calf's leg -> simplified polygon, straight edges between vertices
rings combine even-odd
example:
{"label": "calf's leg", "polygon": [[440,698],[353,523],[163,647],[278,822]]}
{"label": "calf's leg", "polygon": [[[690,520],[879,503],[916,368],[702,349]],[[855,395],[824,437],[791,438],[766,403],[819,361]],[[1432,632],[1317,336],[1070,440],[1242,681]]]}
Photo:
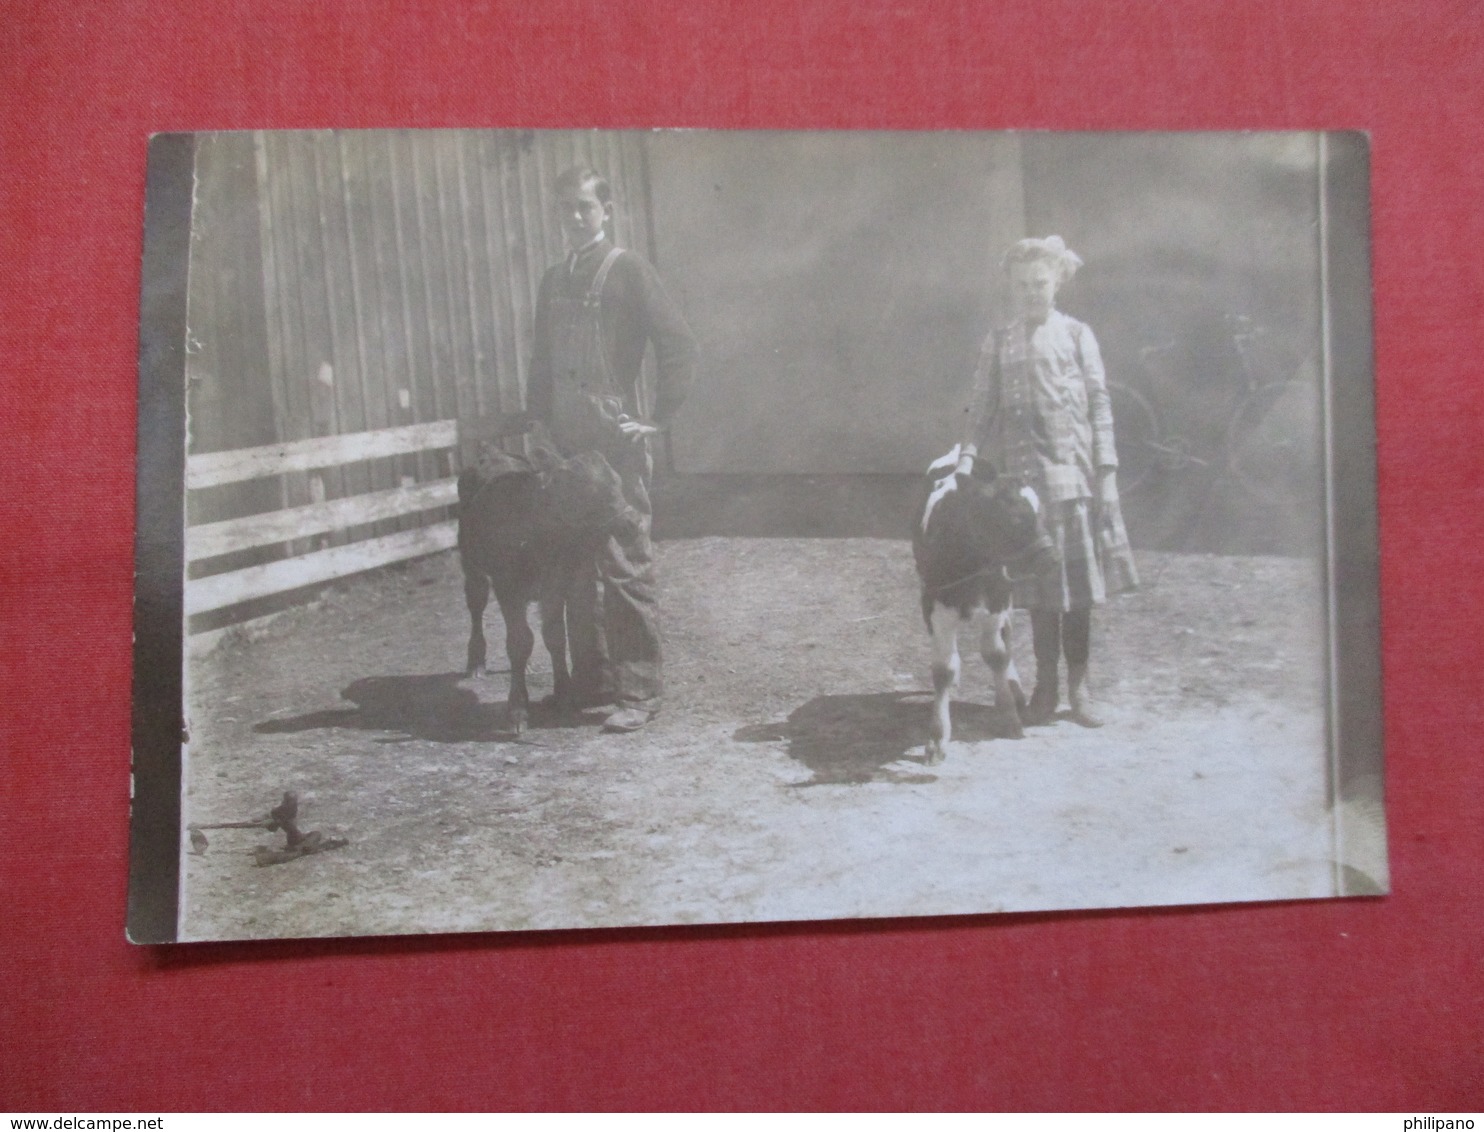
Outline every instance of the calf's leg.
{"label": "calf's leg", "polygon": [[1021,738],[1024,734],[1015,693],[1019,683],[1009,648],[1010,613],[1008,609],[1000,612],[988,614],[981,639],[981,652],[993,674],[995,690],[995,710],[1000,722],[1000,730],[1006,737]]}
{"label": "calf's leg", "polygon": [[466,675],[470,677],[483,677],[486,673],[487,645],[483,630],[483,616],[488,600],[490,586],[486,576],[466,567],[464,581],[466,603],[470,616],[471,626],[467,652]]}
{"label": "calf's leg", "polygon": [[528,662],[534,646],[535,637],[527,621],[525,601],[497,593],[497,597],[506,626],[506,645],[510,666],[510,687],[507,709],[508,728],[518,734],[524,731],[528,719],[529,696],[526,678]]}
{"label": "calf's leg", "polygon": [[583,555],[566,574],[565,612],[574,704],[585,705],[607,702],[612,698],[612,682],[608,669],[608,647],[603,625],[602,585],[599,576],[595,552]]}
{"label": "calf's leg", "polygon": [[553,703],[559,712],[571,709],[573,697],[567,659],[567,631],[566,599],[571,582],[570,574],[557,569],[550,574],[543,585],[540,601],[541,628],[542,638],[551,660],[553,675]]}
{"label": "calf's leg", "polygon": [[946,745],[951,739],[950,695],[958,681],[961,665],[957,642],[959,633],[965,622],[956,608],[934,603],[928,617],[929,626],[932,637],[932,672],[935,696],[930,727],[930,737],[925,750],[925,760],[928,765],[938,765],[946,756]]}

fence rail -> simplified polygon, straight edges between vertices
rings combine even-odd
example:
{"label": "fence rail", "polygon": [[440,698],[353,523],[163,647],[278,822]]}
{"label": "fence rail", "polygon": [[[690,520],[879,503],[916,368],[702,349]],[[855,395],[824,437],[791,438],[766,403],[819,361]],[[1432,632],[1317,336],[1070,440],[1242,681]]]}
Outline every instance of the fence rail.
{"label": "fence rail", "polygon": [[[194,525],[186,528],[186,557],[188,565],[227,554],[293,542],[444,508],[456,501],[456,479],[449,477],[254,515]],[[188,615],[210,612],[451,548],[456,542],[457,522],[443,519],[415,529],[313,550],[274,561],[187,580],[184,606]],[[194,490],[314,469],[337,467],[383,457],[456,448],[459,440],[458,422],[449,420],[187,457],[186,486]]]}
{"label": "fence rail", "polygon": [[186,484],[188,490],[209,487],[287,473],[342,465],[358,461],[454,447],[457,443],[458,421],[448,420],[272,444],[259,447],[191,456],[187,463]]}

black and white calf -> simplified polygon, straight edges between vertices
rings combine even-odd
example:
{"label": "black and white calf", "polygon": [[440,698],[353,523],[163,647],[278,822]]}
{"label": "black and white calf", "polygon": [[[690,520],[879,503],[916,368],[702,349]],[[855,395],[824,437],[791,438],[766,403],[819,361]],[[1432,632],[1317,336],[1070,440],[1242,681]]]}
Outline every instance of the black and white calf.
{"label": "black and white calf", "polygon": [[1002,734],[1019,738],[1023,733],[1018,709],[1025,701],[1010,652],[1011,570],[1029,573],[1043,569],[1056,555],[1041,518],[1040,503],[1034,490],[1017,478],[998,475],[988,462],[975,462],[973,474],[958,472],[959,448],[929,466],[913,535],[914,558],[922,584],[922,611],[933,641],[933,678],[935,699],[925,760],[931,765],[942,761],[951,736],[950,695],[960,676],[959,636],[977,631],[981,652],[994,675],[996,712]]}

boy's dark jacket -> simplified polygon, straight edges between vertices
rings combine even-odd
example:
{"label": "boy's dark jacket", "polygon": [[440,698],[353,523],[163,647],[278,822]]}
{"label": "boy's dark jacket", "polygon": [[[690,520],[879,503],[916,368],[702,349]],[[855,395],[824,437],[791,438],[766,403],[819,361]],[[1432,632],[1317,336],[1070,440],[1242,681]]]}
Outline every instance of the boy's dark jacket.
{"label": "boy's dark jacket", "polygon": [[[694,377],[698,354],[696,342],[676,303],[669,297],[651,265],[637,254],[627,250],[612,264],[601,295],[601,322],[608,361],[629,406],[639,415],[667,428],[684,401]],[[599,268],[613,244],[606,237],[547,270],[540,286],[535,317],[535,349],[528,381],[527,414],[531,419],[549,421],[552,409],[552,378],[549,340],[551,298],[563,293],[579,301],[587,292]],[[655,347],[657,379],[652,404],[640,404],[637,386],[646,346],[652,340]]]}

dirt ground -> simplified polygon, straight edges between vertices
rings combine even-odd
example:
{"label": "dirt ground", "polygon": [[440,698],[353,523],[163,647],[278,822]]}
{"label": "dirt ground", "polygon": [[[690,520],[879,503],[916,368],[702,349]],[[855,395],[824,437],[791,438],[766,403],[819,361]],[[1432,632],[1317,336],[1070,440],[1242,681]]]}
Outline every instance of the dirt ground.
{"label": "dirt ground", "polygon": [[[1111,722],[1092,732],[1064,720],[1014,741],[992,734],[986,666],[966,656],[948,760],[930,769],[923,760],[930,696],[929,659],[908,543],[897,538],[697,538],[658,544],[669,687],[665,712],[640,734],[600,735],[601,712],[565,721],[540,712],[519,738],[503,730],[506,673],[471,682],[459,674],[468,629],[457,560],[449,553],[350,581],[250,632],[232,631],[190,664],[186,821],[205,823],[255,818],[291,789],[301,796],[301,825],[348,841],[347,847],[271,867],[256,867],[252,847],[282,842],[263,830],[213,830],[205,853],[183,852],[182,939],[277,937],[910,915],[1314,897],[1334,894],[1333,833],[1326,801],[1319,571],[1312,559],[1143,553],[1144,589],[1115,599],[1095,617],[1094,674]],[[533,696],[549,690],[549,665],[539,643],[533,663]],[[487,618],[494,662],[504,635],[493,606]]]}

